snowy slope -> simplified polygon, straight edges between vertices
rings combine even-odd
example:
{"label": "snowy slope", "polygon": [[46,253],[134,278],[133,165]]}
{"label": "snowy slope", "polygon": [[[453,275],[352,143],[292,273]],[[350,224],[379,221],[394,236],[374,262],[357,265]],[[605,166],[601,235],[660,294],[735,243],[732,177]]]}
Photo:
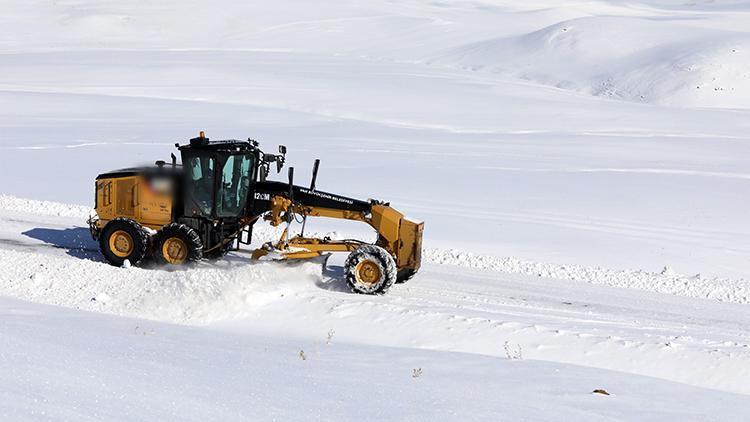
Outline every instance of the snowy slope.
{"label": "snowy slope", "polygon": [[[462,67],[469,70],[494,72],[570,90],[601,96],[632,101],[684,106],[748,108],[748,96],[750,92],[750,38],[745,27],[735,32],[719,23],[716,28],[696,24],[691,20],[696,18],[694,12],[680,20],[671,13],[667,14],[651,11],[637,16],[590,16],[561,21],[540,29],[519,35],[484,40],[452,48],[430,60],[431,63]],[[671,17],[673,22],[665,24]]]}
{"label": "snowy slope", "polygon": [[[170,420],[193,421],[218,420],[490,420],[505,419],[543,421],[558,418],[573,420],[621,420],[662,421],[666,419],[699,421],[732,419],[745,409],[746,397],[631,375],[576,366],[465,354],[347,344],[324,336],[314,340],[231,334],[131,319],[116,318],[0,299],[0,322],[5,348],[0,364],[3,382],[0,392],[0,417],[4,420]],[[590,393],[603,387],[611,396]]]}
{"label": "snowy slope", "polygon": [[[514,2],[501,0],[301,2],[165,1],[11,0],[0,18],[0,420],[282,419],[527,420],[744,420],[750,367],[750,237],[747,158],[750,154],[750,1],[615,0]],[[341,257],[321,273],[316,265],[250,264],[245,252],[188,270],[113,268],[103,263],[83,224],[93,201],[93,177],[99,172],[165,158],[200,129],[213,139],[253,137],[268,151],[285,143],[301,181],[314,158],[322,158],[318,187],[354,197],[388,199],[397,209],[426,222],[424,268],[413,281],[377,298],[350,294],[341,280]],[[309,229],[335,236],[372,235],[356,225],[315,220]],[[258,227],[257,242],[279,233]],[[613,396],[591,395],[594,388],[606,388]]]}

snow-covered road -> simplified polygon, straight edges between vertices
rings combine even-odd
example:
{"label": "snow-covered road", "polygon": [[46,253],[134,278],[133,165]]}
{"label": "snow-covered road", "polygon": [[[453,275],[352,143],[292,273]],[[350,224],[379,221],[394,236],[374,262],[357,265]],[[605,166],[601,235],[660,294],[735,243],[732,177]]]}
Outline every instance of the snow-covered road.
{"label": "snow-covered road", "polygon": [[[557,266],[541,263],[513,266],[472,265],[471,255],[434,249],[426,256],[427,263],[416,278],[382,296],[355,295],[347,291],[339,258],[333,258],[322,273],[318,264],[286,265],[274,263],[251,263],[246,253],[232,254],[228,259],[188,270],[167,271],[159,269],[115,268],[103,263],[95,243],[81,224],[89,211],[86,207],[27,200],[3,195],[0,204],[0,280],[0,294],[50,304],[173,323],[203,325],[245,335],[277,335],[309,341],[322,340],[331,330],[340,342],[402,348],[414,348],[506,357],[506,346],[520,351],[525,358],[614,370],[732,392],[750,394],[750,319],[744,294],[750,283],[742,280],[731,281],[737,289],[729,302],[721,302],[722,296],[709,294],[697,299],[694,291],[711,287],[687,276],[685,283],[698,282],[696,289],[673,290],[673,283],[680,277],[590,269],[569,270],[567,278],[555,277]],[[274,232],[261,226],[255,235],[270,237]],[[474,259],[478,262],[518,262],[512,259]],[[586,281],[586,271],[590,280],[612,278],[608,284]]]}

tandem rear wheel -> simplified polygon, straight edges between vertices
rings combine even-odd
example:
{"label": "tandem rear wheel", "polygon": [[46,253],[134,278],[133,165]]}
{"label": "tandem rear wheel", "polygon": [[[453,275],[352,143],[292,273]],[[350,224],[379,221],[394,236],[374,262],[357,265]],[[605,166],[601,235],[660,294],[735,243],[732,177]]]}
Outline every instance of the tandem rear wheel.
{"label": "tandem rear wheel", "polygon": [[203,245],[199,235],[195,230],[183,224],[173,223],[165,226],[156,233],[153,240],[153,256],[156,263],[163,265],[182,265],[187,263],[196,262],[203,258]]}

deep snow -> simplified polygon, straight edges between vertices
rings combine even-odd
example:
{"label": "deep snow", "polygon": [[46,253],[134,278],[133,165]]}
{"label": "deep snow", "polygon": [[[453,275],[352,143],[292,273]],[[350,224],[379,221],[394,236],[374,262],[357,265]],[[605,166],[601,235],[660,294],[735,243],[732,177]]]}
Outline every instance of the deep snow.
{"label": "deep snow", "polygon": [[[505,357],[505,341],[522,348],[525,358],[570,363],[639,374],[738,393],[750,393],[746,380],[750,373],[750,345],[745,293],[750,287],[750,281],[736,280],[723,283],[671,275],[617,272],[591,268],[565,268],[543,263],[522,263],[513,259],[490,259],[435,249],[428,250],[422,270],[412,282],[392,288],[386,296],[351,295],[343,280],[341,255],[333,258],[321,274],[320,264],[306,263],[287,265],[270,262],[250,263],[247,253],[232,253],[227,259],[187,269],[115,268],[104,263],[86,228],[79,225],[86,213],[75,218],[52,215],[87,210],[61,204],[25,200],[4,196],[0,202],[17,211],[0,210],[4,230],[0,230],[0,294],[55,305],[174,323],[216,327],[235,333],[315,340],[334,330],[337,340],[349,343],[453,351]],[[258,245],[279,232],[262,228],[256,232]]]}
{"label": "deep snow", "polygon": [[[323,335],[312,341],[271,336],[240,335],[78,312],[0,298],[0,328],[4,342],[0,370],[0,417],[4,420],[170,420],[191,421],[220,420],[496,420],[500,418],[546,422],[550,417],[573,420],[730,420],[745,408],[746,396],[719,392],[632,375],[577,366],[464,354],[347,344]],[[611,396],[592,394],[593,389],[605,389]]]}
{"label": "deep snow", "polygon": [[[742,420],[747,414],[749,362],[750,238],[747,158],[750,153],[750,1],[621,0],[513,2],[501,0],[300,2],[152,1],[9,1],[0,21],[0,291],[0,304],[0,419],[305,419]],[[268,151],[284,143],[301,181],[315,158],[323,159],[318,187],[354,197],[388,199],[397,209],[426,222],[425,268],[413,281],[379,297],[353,296],[343,287],[339,257],[321,274],[315,265],[249,264],[244,253],[188,271],[109,267],[103,263],[83,224],[93,198],[93,177],[99,172],[168,158],[174,143],[194,136],[204,129],[212,139],[253,137]],[[363,233],[360,226],[315,221],[309,229],[337,236]],[[261,227],[257,239],[269,239],[278,232]],[[612,397],[590,395],[594,388],[610,389]],[[520,347],[523,360],[506,359]]]}

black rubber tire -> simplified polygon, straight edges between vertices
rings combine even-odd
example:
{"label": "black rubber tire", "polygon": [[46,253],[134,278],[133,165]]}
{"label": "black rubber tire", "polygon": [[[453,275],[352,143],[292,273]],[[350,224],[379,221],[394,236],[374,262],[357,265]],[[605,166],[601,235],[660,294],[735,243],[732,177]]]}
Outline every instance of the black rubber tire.
{"label": "black rubber tire", "polygon": [[396,281],[397,284],[401,284],[406,282],[412,278],[413,278],[416,273],[416,271],[412,269],[402,269],[397,272],[397,276]]}
{"label": "black rubber tire", "polygon": [[[149,242],[150,236],[142,226],[131,219],[119,217],[112,220],[105,225],[99,237],[99,241],[100,249],[106,261],[112,265],[120,267],[127,259],[131,265],[137,265],[142,261],[149,251]],[[110,248],[109,240],[112,234],[119,230],[126,232],[132,239],[134,244],[133,249],[129,255],[125,257],[118,257]]]}
{"label": "black rubber tire", "polygon": [[160,265],[176,265],[170,263],[164,256],[162,251],[164,242],[171,238],[176,237],[182,240],[187,246],[187,255],[182,265],[199,261],[203,258],[203,244],[197,232],[193,229],[185,224],[171,223],[157,232],[153,240],[153,257],[155,262]]}
{"label": "black rubber tire", "polygon": [[[365,294],[384,294],[395,283],[397,276],[396,262],[389,252],[379,246],[368,244],[360,247],[351,253],[347,258],[345,264],[345,275],[347,283],[354,292]],[[358,264],[365,260],[369,260],[374,262],[380,267],[380,279],[372,284],[368,284],[359,282],[356,276],[356,268]]]}

